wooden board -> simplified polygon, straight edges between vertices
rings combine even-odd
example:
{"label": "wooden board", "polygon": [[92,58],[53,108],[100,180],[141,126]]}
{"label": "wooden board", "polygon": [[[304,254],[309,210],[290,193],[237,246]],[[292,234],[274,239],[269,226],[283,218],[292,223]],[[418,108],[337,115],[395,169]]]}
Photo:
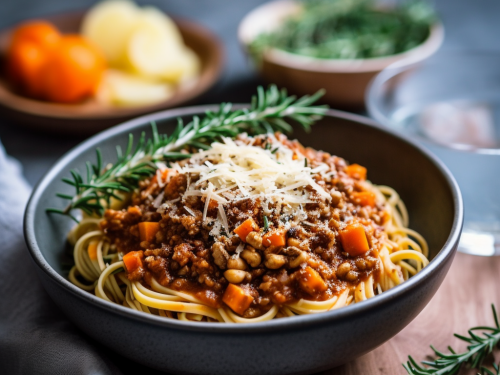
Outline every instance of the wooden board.
{"label": "wooden board", "polygon": [[[352,362],[338,368],[321,373],[321,375],[394,375],[407,374],[402,366],[409,354],[418,361],[427,359],[432,354],[429,344],[444,352],[449,344],[456,350],[465,350],[465,344],[453,337],[453,333],[466,334],[468,328],[480,325],[494,325],[493,318],[491,311],[491,302],[500,310],[500,296],[497,288],[500,284],[500,257],[479,257],[458,253],[449,272],[440,288],[431,301],[415,320],[396,336],[382,346]],[[473,370],[462,370],[459,375],[478,374]],[[500,355],[495,359],[498,363]]]}

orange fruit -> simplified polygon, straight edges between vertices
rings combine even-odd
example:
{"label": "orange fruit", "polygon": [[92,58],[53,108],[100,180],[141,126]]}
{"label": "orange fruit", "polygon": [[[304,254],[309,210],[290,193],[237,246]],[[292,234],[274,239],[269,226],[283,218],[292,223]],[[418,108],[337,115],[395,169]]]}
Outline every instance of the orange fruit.
{"label": "orange fruit", "polygon": [[58,43],[61,36],[58,30],[50,23],[43,21],[31,21],[23,24],[15,29],[13,33],[8,51],[7,71],[10,79],[13,83],[19,86],[29,95],[37,97],[41,95],[39,75],[39,71],[43,64],[47,55]]}
{"label": "orange fruit", "polygon": [[46,56],[44,51],[34,43],[24,41],[26,42],[18,42],[10,48],[8,59],[8,72],[10,80],[15,84],[20,86],[29,96],[39,97],[41,94],[41,87],[39,78],[39,72],[45,61]]}
{"label": "orange fruit", "polygon": [[56,47],[52,49],[40,72],[40,77],[43,87],[44,95],[47,100],[64,103],[71,103],[79,101],[90,95],[94,94],[97,89],[106,66],[105,59],[99,50],[86,39],[77,35],[67,35],[62,37]]}
{"label": "orange fruit", "polygon": [[32,20],[24,23],[17,27],[14,32],[12,38],[12,45],[19,41],[29,41],[43,48],[50,48],[57,44],[61,36],[61,35],[54,25],[46,21],[40,20]]}

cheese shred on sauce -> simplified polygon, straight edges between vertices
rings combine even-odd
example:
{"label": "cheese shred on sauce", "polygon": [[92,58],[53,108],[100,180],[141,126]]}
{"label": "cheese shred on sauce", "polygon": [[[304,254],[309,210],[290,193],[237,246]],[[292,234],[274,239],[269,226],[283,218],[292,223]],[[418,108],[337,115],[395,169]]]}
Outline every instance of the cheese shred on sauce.
{"label": "cheese shred on sauce", "polygon": [[295,152],[278,141],[274,135],[268,137],[269,146],[265,148],[258,147],[228,138],[224,138],[222,143],[217,142],[212,144],[210,149],[193,155],[188,165],[182,167],[177,164],[173,167],[180,173],[188,174],[195,174],[199,176],[196,182],[189,185],[184,195],[192,195],[205,197],[205,208],[203,214],[204,221],[211,199],[217,203],[222,221],[226,227],[225,214],[222,205],[229,202],[226,197],[231,195],[230,190],[235,188],[239,189],[238,194],[234,199],[261,198],[265,201],[278,200],[286,204],[295,206],[313,202],[310,191],[305,187],[310,186],[319,198],[330,201],[331,195],[313,180],[314,174],[327,172],[330,168],[325,164],[316,165],[314,169],[309,166],[304,156]]}

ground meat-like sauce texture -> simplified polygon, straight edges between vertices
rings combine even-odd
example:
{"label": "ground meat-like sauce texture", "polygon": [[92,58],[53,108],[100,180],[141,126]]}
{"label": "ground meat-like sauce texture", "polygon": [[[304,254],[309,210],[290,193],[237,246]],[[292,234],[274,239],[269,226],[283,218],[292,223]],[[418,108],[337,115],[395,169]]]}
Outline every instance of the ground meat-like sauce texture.
{"label": "ground meat-like sauce texture", "polygon": [[[223,227],[215,236],[213,229],[217,224],[219,211],[217,204],[210,204],[204,223],[202,219],[206,198],[199,196],[183,196],[189,182],[196,181],[196,176],[170,172],[166,181],[160,181],[158,176],[143,180],[125,208],[118,210],[107,210],[100,227],[119,252],[142,251],[143,267],[127,275],[130,280],[140,281],[148,288],[153,277],[162,285],[178,291],[190,293],[207,305],[217,308],[223,305],[223,295],[229,283],[223,273],[230,269],[244,270],[243,279],[237,284],[254,299],[242,315],[246,317],[256,317],[268,311],[273,304],[282,305],[302,298],[319,301],[331,298],[348,288],[353,288],[372,274],[377,281],[380,268],[378,253],[384,233],[383,225],[388,216],[382,204],[362,205],[355,197],[355,193],[373,190],[362,176],[352,176],[347,173],[345,160],[327,153],[304,148],[298,142],[290,140],[278,133],[275,139],[304,157],[312,168],[324,162],[329,168],[329,173],[317,174],[313,176],[315,182],[331,195],[331,200],[320,199],[311,188],[310,195],[315,202],[305,204],[300,220],[289,214],[283,214],[282,205],[277,201],[264,211],[264,201],[260,198],[238,199],[224,205],[230,233],[226,233]],[[355,221],[363,225],[370,249],[362,255],[352,256],[344,251],[338,234],[347,224]],[[267,221],[267,231],[286,228],[284,246],[267,246],[262,242]],[[232,231],[250,217],[259,227],[244,242]],[[159,222],[159,229],[151,241],[141,240],[139,226],[140,222]],[[311,288],[305,281],[308,268],[313,269],[324,281],[326,288]],[[253,141],[253,146],[266,148],[267,136],[258,136]],[[246,137],[242,136],[241,141],[245,142]]]}

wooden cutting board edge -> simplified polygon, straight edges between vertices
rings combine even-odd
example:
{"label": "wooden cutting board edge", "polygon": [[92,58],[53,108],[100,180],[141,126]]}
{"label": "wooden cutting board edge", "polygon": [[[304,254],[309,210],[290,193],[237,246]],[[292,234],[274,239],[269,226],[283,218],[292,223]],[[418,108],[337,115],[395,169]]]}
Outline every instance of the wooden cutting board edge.
{"label": "wooden cutting board edge", "polygon": [[[408,354],[418,361],[429,359],[433,353],[429,346],[431,344],[437,349],[445,352],[450,344],[457,352],[465,350],[466,345],[452,335],[456,333],[467,335],[467,330],[473,326],[494,324],[491,308],[493,302],[500,310],[500,299],[496,287],[500,281],[500,257],[480,257],[458,253],[442,285],[431,301],[415,320],[396,336],[375,350],[343,366],[321,373],[321,375],[394,375],[407,374],[401,363],[407,362]],[[476,375],[478,371],[463,369],[458,375]]]}

